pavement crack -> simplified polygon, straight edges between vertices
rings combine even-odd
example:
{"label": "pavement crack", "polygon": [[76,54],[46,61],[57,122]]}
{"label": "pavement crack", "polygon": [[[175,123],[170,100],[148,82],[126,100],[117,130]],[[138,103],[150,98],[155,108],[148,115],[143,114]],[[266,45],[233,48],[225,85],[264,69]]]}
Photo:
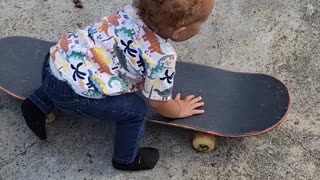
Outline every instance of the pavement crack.
{"label": "pavement crack", "polygon": [[26,147],[25,146],[25,150],[20,152],[20,153],[17,154],[12,158],[8,160],[4,161],[4,163],[2,164],[0,164],[0,170],[6,166],[12,164],[18,157],[26,155],[29,148],[30,148],[39,142],[33,142],[32,144]]}
{"label": "pavement crack", "polygon": [[320,161],[320,157],[318,157],[315,155],[314,155],[312,151],[308,149],[299,141],[298,142],[299,144],[304,150],[308,152],[310,156],[318,160],[319,161]]}
{"label": "pavement crack", "polygon": [[300,141],[297,141],[292,138],[291,137],[283,132],[283,134],[285,134],[285,136],[291,140],[293,142],[298,143],[298,145],[302,147],[306,152],[308,152],[309,155],[315,159],[319,161],[320,161],[320,157],[318,157],[315,155],[314,155],[312,151],[304,146]]}

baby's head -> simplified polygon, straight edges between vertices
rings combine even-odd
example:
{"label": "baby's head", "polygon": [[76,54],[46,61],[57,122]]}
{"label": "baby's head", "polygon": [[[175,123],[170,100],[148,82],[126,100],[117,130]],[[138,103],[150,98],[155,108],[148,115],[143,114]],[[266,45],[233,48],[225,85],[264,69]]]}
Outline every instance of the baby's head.
{"label": "baby's head", "polygon": [[191,38],[197,34],[200,30],[203,23],[207,20],[211,13],[214,7],[214,0],[134,0],[134,6],[138,9],[138,13],[141,18],[146,24],[150,28],[163,38],[168,39],[179,42],[187,40]]}

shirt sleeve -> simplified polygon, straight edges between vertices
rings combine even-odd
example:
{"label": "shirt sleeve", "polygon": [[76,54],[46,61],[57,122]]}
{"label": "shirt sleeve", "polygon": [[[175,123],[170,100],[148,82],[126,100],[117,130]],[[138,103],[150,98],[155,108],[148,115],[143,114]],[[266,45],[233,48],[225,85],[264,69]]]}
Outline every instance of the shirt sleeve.
{"label": "shirt sleeve", "polygon": [[174,81],[176,60],[176,55],[166,55],[162,57],[154,64],[153,63],[153,67],[148,68],[147,71],[145,79],[144,89],[142,90],[142,94],[147,98],[152,100],[163,101],[168,101],[172,99],[172,93]]}

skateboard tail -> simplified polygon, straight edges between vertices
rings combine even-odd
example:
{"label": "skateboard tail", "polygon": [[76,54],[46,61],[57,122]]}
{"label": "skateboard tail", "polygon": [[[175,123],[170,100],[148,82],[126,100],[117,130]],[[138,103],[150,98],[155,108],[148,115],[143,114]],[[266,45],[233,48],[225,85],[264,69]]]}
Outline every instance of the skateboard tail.
{"label": "skateboard tail", "polygon": [[285,114],[280,121],[273,126],[262,131],[253,131],[243,135],[237,136],[229,135],[225,135],[217,133],[212,131],[208,131],[207,133],[223,137],[238,138],[244,137],[255,136],[263,134],[268,132],[274,129],[282,124],[287,118],[289,114],[293,102],[290,88],[289,87],[285,82],[272,76],[274,78],[280,81],[286,88],[288,92],[288,97],[289,99],[288,106],[287,110]]}

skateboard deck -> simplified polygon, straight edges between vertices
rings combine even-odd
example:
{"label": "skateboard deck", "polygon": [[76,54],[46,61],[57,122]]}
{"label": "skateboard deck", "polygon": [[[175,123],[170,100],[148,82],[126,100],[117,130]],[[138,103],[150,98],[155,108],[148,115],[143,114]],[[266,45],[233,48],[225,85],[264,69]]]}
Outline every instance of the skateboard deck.
{"label": "skateboard deck", "polygon": [[[167,125],[190,129],[215,135],[229,137],[240,137],[257,135],[269,131],[281,123],[285,118],[288,113],[290,105],[290,97],[289,92],[284,83],[274,77],[263,74],[243,73],[233,72],[207,66],[178,61],[176,67],[175,83],[173,93],[175,94],[179,92],[183,95],[193,94],[197,96],[202,96],[205,103],[204,109],[206,113],[188,118],[172,120],[164,117],[149,109],[148,120],[152,122]],[[49,50],[55,43],[26,37],[7,37],[0,40],[0,89],[16,98],[23,99],[30,94],[41,85],[41,74],[42,64]]]}

